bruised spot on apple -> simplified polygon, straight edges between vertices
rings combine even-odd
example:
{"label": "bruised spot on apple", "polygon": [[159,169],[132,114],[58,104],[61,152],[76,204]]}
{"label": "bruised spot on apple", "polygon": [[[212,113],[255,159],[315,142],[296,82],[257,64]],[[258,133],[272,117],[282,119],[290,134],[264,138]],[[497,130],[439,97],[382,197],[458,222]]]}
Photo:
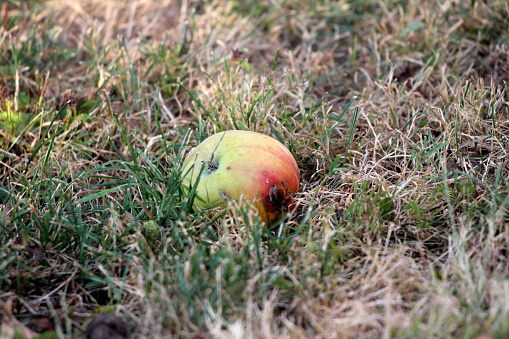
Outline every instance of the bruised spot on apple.
{"label": "bruised spot on apple", "polygon": [[300,173],[295,159],[285,146],[275,139],[263,134],[247,131],[232,130],[215,134],[209,137],[196,147],[186,156],[183,166],[183,187],[187,190],[196,185],[196,192],[197,196],[194,202],[195,208],[224,207],[226,201],[232,199],[245,198],[253,201],[263,221],[269,226],[280,219],[292,208],[293,198],[299,187]]}

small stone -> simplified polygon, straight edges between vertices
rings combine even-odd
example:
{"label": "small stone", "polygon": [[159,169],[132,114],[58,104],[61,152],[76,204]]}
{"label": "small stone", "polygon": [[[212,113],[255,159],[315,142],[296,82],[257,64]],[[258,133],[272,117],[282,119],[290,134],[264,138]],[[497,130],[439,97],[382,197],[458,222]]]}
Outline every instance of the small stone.
{"label": "small stone", "polygon": [[126,339],[129,337],[127,327],[125,323],[119,318],[112,314],[99,314],[89,323],[86,329],[86,339]]}

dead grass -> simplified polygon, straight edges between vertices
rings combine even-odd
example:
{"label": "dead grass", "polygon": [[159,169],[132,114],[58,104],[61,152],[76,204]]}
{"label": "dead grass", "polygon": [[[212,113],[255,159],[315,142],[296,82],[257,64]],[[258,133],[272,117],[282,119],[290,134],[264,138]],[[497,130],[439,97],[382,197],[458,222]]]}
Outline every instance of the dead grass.
{"label": "dead grass", "polygon": [[[113,312],[126,321],[134,337],[289,338],[501,338],[509,334],[509,213],[509,94],[507,87],[509,68],[509,7],[505,1],[265,1],[249,3],[238,1],[63,1],[11,2],[0,5],[0,232],[0,303],[6,312],[2,333],[12,333],[12,316],[37,332],[54,331],[58,337],[79,337],[94,314]],[[261,227],[257,216],[246,205],[232,206],[228,213],[203,214],[191,212],[188,199],[179,188],[180,160],[185,152],[208,135],[226,129],[248,129],[271,135],[285,143],[296,157],[303,176],[297,200],[297,214],[271,231]],[[34,319],[49,319],[47,328],[39,328]]]}

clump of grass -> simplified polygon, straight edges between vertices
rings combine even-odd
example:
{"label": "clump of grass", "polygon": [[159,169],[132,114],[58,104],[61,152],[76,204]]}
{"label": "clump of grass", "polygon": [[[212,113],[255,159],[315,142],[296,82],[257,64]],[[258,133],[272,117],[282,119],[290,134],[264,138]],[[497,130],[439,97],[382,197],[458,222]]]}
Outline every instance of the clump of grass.
{"label": "clump of grass", "polygon": [[[145,337],[271,338],[320,337],[468,338],[486,335],[495,339],[507,336],[509,212],[507,71],[503,61],[507,51],[507,6],[499,1],[458,3],[377,1],[217,2],[130,1],[126,3],[89,0],[78,3],[59,1],[0,4],[0,33],[0,225],[0,304],[25,326],[34,326],[33,318],[45,318],[58,337],[79,337],[94,314],[112,312],[129,321],[131,333]],[[187,151],[209,135],[227,129],[247,129],[271,135],[286,144],[297,160],[303,176],[295,214],[269,230],[247,203],[233,201],[226,211],[193,211],[191,195],[181,189],[181,162]]]}

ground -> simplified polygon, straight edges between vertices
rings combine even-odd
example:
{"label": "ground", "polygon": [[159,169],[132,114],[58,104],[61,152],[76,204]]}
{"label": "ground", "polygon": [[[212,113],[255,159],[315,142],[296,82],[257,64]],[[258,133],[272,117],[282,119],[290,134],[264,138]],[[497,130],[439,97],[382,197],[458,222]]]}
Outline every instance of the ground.
{"label": "ground", "polygon": [[[509,42],[508,1],[404,0],[268,0],[258,1],[80,0],[28,1],[10,0],[0,3],[0,275],[1,336],[19,338],[100,337],[86,325],[108,322],[121,338],[127,331],[135,338],[505,338],[509,336]],[[276,138],[290,150],[300,167],[301,179],[294,212],[273,227],[266,227],[249,203],[232,201],[226,210],[196,211],[182,186],[182,160],[192,147],[216,132],[235,129],[253,130]]]}

